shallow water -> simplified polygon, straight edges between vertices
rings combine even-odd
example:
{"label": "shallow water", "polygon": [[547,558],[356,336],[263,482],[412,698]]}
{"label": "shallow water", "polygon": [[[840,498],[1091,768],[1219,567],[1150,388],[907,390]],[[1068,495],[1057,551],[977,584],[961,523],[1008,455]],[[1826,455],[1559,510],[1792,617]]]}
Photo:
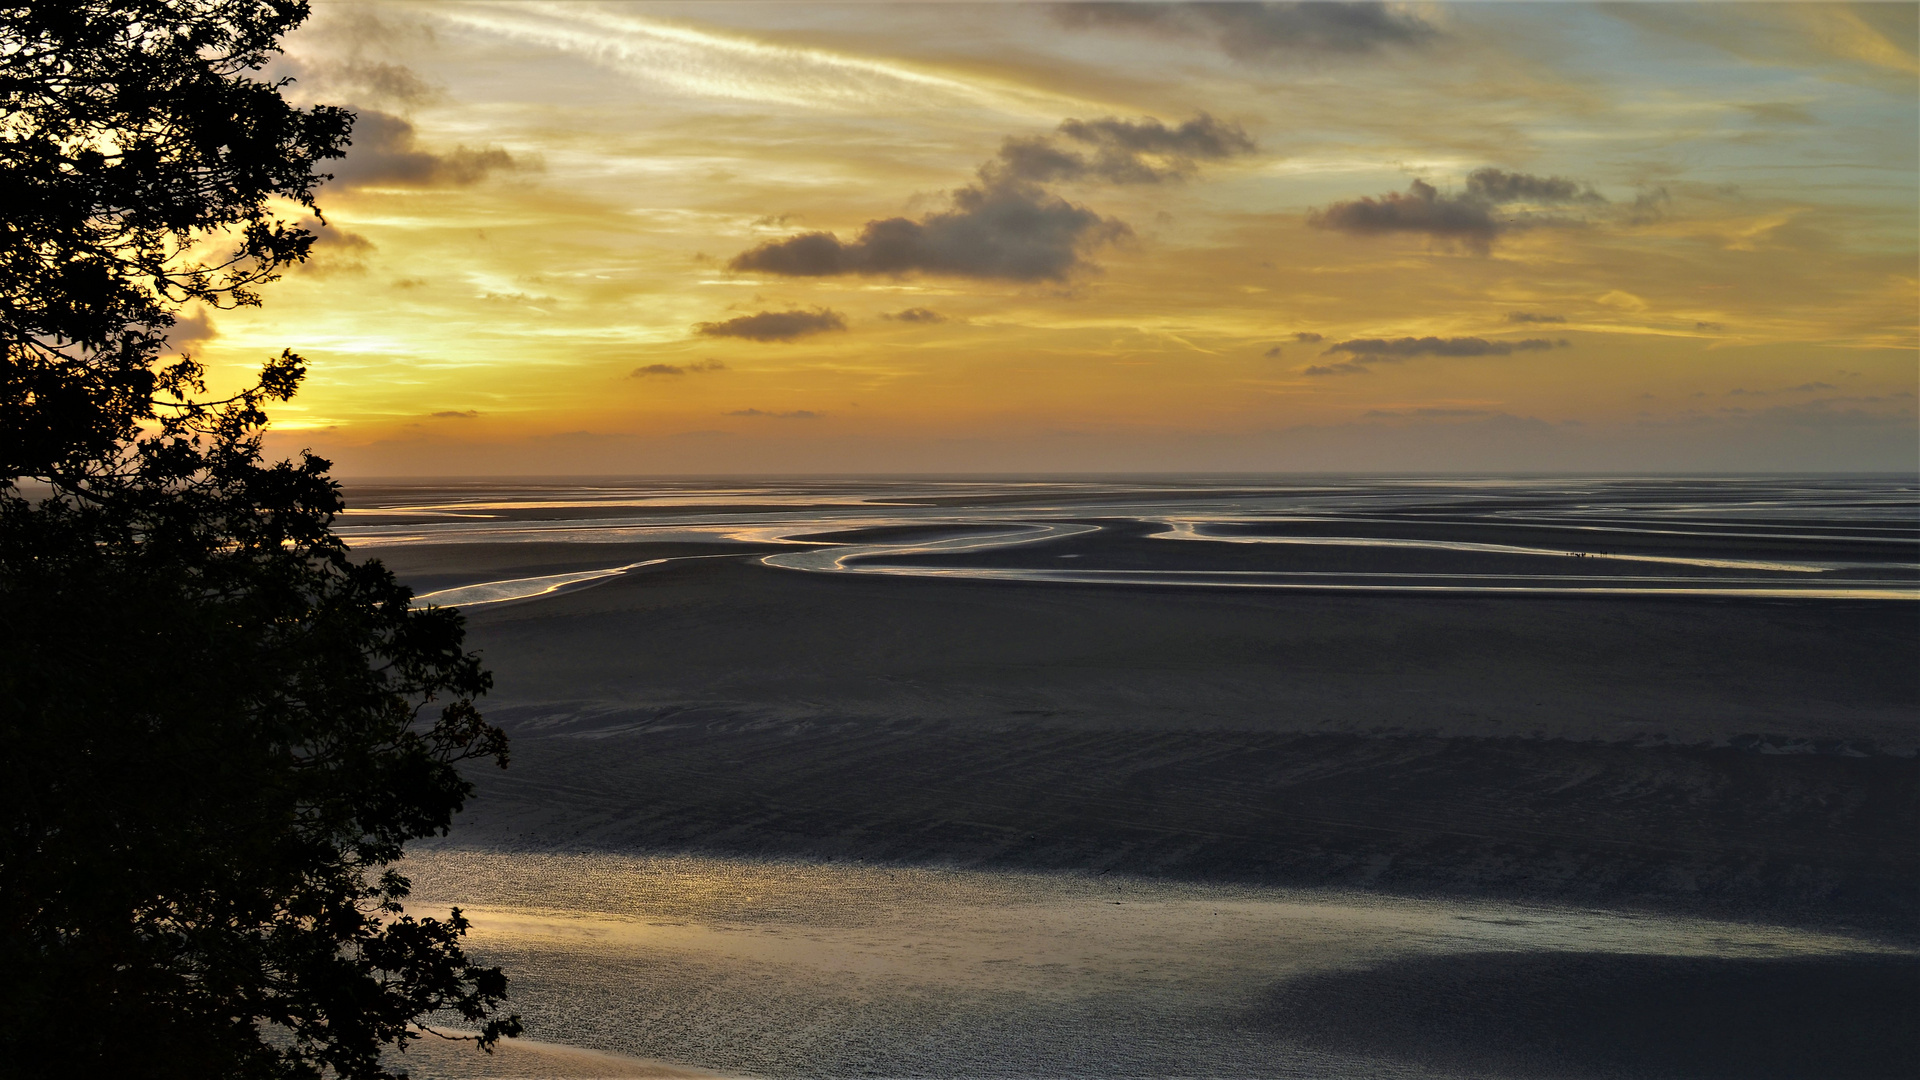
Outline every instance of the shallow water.
{"label": "shallow water", "polygon": [[[1920,486],[1899,477],[1620,477],[1433,479],[1156,477],[1142,480],[858,479],[798,480],[746,486],[674,479],[595,483],[510,481],[358,488],[343,533],[358,548],[459,543],[729,543],[748,546],[765,565],[797,571],[1151,587],[1162,586],[1326,591],[1730,596],[1734,597],[1920,601]],[[660,561],[610,561],[605,568],[527,579],[472,582],[422,598],[447,605],[523,600],[592,585]]]}
{"label": "shallow water", "polygon": [[[444,850],[409,857],[417,913],[458,903],[474,921],[470,952],[511,972],[513,1001],[532,1039],[733,1076],[1082,1077],[1161,1076],[1332,1077],[1467,1075],[1395,1052],[1341,1045],[1288,1026],[1286,990],[1316,979],[1358,977],[1405,962],[1480,963],[1493,956],[1631,967],[1649,957],[1751,967],[1906,957],[1900,950],[1861,938],[1771,926],[1573,908],[1144,881],[1087,876],[763,862],[691,857],[522,854]],[[429,1046],[430,1076],[649,1075],[644,1060],[573,1058],[537,1048],[491,1060]]]}

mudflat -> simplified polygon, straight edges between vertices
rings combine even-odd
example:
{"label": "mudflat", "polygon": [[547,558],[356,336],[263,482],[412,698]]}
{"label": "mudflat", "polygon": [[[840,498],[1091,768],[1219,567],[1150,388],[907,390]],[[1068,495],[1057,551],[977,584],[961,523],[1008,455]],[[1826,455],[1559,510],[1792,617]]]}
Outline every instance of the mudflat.
{"label": "mudflat", "polygon": [[1920,722],[1920,620],[1912,603],[1791,599],[1278,592],[799,573],[760,565],[743,545],[517,544],[394,548],[380,554],[422,588],[693,554],[716,556],[649,567],[576,592],[469,609],[472,636],[498,677],[488,714],[513,734],[513,768],[478,776],[481,793],[449,842],[505,849],[647,851],[1073,870],[1608,904],[1844,926],[1909,937],[1920,923]]}

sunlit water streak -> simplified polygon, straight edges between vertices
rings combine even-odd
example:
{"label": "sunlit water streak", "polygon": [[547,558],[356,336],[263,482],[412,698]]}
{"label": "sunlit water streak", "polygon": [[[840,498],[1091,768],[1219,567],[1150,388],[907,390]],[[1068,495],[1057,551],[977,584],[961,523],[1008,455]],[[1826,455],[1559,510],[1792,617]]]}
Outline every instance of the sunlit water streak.
{"label": "sunlit water streak", "polygon": [[531,598],[558,592],[567,587],[589,583],[644,567],[662,564],[666,559],[651,559],[599,570],[501,580],[435,591],[416,596],[415,603],[445,606],[467,606]]}
{"label": "sunlit water streak", "polygon": [[1481,901],[1423,901],[1331,892],[1156,882],[1086,876],[760,862],[711,858],[439,852],[409,857],[418,910],[458,902],[474,921],[472,951],[516,972],[515,1004],[535,1038],[735,1074],[775,1076],[1135,1076],[1362,1077],[1423,1074],[1384,1062],[1307,1050],[1247,1027],[1243,1015],[1277,984],[1321,972],[1360,969],[1404,957],[1498,953],[1655,955],[1743,959],[1905,953],[1897,947],[1847,935],[1723,921]]}

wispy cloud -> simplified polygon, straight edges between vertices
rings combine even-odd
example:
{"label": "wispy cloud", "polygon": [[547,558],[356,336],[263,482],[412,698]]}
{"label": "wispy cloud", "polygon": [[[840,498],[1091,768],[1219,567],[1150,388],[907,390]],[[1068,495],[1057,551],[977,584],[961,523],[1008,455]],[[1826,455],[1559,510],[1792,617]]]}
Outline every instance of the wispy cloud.
{"label": "wispy cloud", "polygon": [[1073,99],[984,77],[964,79],[913,65],[814,46],[785,44],[737,32],[727,32],[582,5],[520,3],[508,5],[461,5],[444,10],[439,17],[466,28],[583,57],[632,78],[689,96],[783,106],[811,111],[864,111],[926,107],[931,103],[986,109],[1020,116],[1056,115]]}

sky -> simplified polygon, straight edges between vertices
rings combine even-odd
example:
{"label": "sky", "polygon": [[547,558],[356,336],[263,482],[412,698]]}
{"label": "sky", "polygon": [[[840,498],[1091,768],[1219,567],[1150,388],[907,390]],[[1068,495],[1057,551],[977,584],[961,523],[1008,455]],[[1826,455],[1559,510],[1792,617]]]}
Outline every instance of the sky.
{"label": "sky", "polygon": [[1920,78],[1915,5],[477,3],[412,0],[402,3],[319,3],[270,70],[297,102],[349,105],[359,113],[353,148],[321,191],[315,258],[266,290],[261,308],[189,313],[174,342],[232,380],[285,347],[312,362],[306,388],[276,411],[272,449],[314,448],[346,475],[887,472],[1915,470],[1920,349]]}

